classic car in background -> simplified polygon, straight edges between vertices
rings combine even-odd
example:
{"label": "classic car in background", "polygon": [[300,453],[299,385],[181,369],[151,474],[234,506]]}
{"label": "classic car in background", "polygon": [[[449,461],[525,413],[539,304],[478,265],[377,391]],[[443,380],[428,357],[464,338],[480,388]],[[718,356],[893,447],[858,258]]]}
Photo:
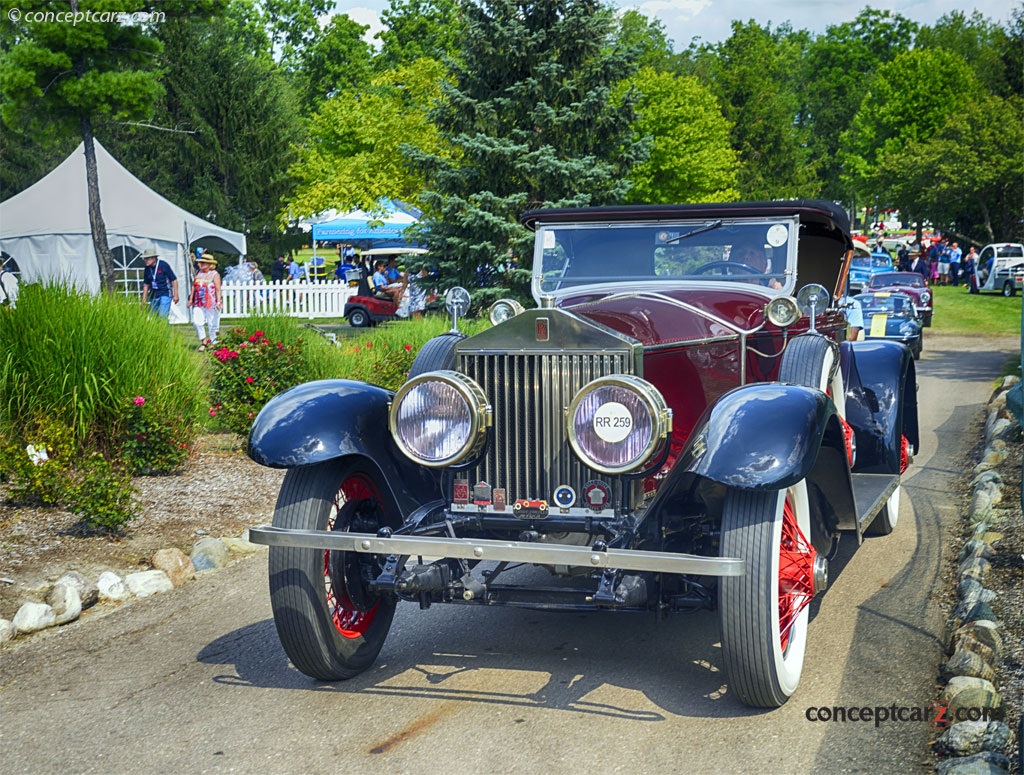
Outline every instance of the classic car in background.
{"label": "classic car in background", "polygon": [[[840,538],[858,544],[866,535],[890,533],[898,523],[901,477],[918,445],[916,370],[908,347],[889,341],[846,342],[847,323],[835,296],[844,285],[852,248],[846,212],[826,201],[537,209],[522,216],[535,235],[532,289],[537,308],[525,309],[510,301],[491,310],[496,325],[470,338],[453,330],[426,343],[398,392],[343,379],[306,383],[277,396],[259,413],[249,437],[249,455],[263,465],[287,468],[272,526],[251,530],[251,539],[269,545],[270,597],[279,638],[294,667],[319,681],[349,678],[371,667],[383,645],[398,603],[532,607],[552,611],[682,613],[717,609],[721,630],[721,660],[731,695],[751,706],[778,707],[796,691],[808,646],[809,603],[827,586],[829,557]],[[453,288],[452,304],[462,316],[469,294]]]}
{"label": "classic car in background", "polygon": [[854,255],[849,268],[849,293],[856,294],[863,290],[872,276],[879,273],[893,272],[894,267],[890,256],[884,255],[872,254],[869,249],[860,242],[856,242]]}
{"label": "classic car in background", "polygon": [[869,281],[865,289],[866,292],[893,291],[904,293],[913,299],[915,309],[924,327],[931,327],[933,312],[933,295],[922,275],[917,272],[893,272],[876,274]]}
{"label": "classic car in background", "polygon": [[906,293],[889,291],[876,291],[857,295],[853,298],[860,304],[864,322],[865,339],[898,341],[909,347],[915,360],[919,359],[923,347],[922,322],[916,311],[914,299]]}
{"label": "classic car in background", "polygon": [[999,243],[985,246],[978,256],[979,290],[1000,292],[1007,297],[1014,296],[1024,285],[1024,245],[1017,243]]}

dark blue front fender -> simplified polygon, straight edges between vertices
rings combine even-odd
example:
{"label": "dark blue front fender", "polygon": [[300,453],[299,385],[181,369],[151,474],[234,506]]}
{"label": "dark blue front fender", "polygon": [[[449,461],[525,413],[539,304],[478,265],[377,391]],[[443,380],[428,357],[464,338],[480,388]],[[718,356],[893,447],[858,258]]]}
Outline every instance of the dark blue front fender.
{"label": "dark blue front fender", "polygon": [[269,467],[290,468],[310,465],[350,455],[359,455],[369,459],[379,468],[405,514],[422,503],[438,497],[440,490],[437,474],[412,462],[401,453],[393,442],[388,426],[388,406],[394,394],[380,387],[352,380],[322,380],[302,384],[276,396],[267,403],[255,419],[249,438],[248,454],[255,462]]}
{"label": "dark blue front fender", "polygon": [[738,388],[726,394],[705,413],[689,446],[686,470],[727,486],[750,489],[782,489],[807,478],[815,464],[831,417],[835,415],[835,406],[825,393],[813,388],[776,383],[765,383]]}

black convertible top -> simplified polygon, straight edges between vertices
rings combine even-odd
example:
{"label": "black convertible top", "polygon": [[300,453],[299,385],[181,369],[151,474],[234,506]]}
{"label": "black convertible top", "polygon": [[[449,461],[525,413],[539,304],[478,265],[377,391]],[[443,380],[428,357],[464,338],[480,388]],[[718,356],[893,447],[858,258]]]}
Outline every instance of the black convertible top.
{"label": "black convertible top", "polygon": [[562,208],[536,209],[525,212],[520,219],[522,224],[533,231],[541,223],[633,222],[697,218],[774,217],[785,215],[798,215],[802,224],[814,224],[825,231],[838,233],[831,236],[841,238],[848,248],[852,247],[849,218],[844,209],[832,202],[824,200],[786,200],[767,202],[740,202],[670,205],[619,205],[579,208]]}

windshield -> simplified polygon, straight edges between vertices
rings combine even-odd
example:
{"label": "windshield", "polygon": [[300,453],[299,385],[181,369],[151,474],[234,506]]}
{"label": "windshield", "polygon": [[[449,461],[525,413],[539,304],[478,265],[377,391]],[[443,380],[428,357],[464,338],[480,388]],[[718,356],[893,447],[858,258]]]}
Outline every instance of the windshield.
{"label": "windshield", "polygon": [[860,303],[864,317],[880,314],[896,317],[914,317],[913,300],[903,294],[891,294],[879,293],[877,294],[862,294],[855,297]]}
{"label": "windshield", "polygon": [[660,285],[741,283],[773,293],[792,288],[795,282],[797,218],[702,220],[652,223],[557,224],[539,225],[535,239],[534,294],[557,294],[588,285],[619,284],[636,285],[639,281],[647,288]]}
{"label": "windshield", "polygon": [[891,286],[921,288],[925,287],[924,278],[918,274],[901,273],[885,274],[875,274],[870,281],[871,285],[877,287]]}

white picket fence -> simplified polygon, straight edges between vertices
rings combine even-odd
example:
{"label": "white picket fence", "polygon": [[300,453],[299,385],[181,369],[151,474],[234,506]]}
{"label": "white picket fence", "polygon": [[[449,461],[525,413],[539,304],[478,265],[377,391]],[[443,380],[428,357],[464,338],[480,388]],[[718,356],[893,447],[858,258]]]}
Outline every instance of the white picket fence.
{"label": "white picket fence", "polygon": [[356,289],[341,281],[325,282],[281,282],[234,284],[222,284],[223,306],[221,318],[241,318],[253,314],[275,314],[312,319],[317,318],[342,318],[346,301],[356,293]]}

